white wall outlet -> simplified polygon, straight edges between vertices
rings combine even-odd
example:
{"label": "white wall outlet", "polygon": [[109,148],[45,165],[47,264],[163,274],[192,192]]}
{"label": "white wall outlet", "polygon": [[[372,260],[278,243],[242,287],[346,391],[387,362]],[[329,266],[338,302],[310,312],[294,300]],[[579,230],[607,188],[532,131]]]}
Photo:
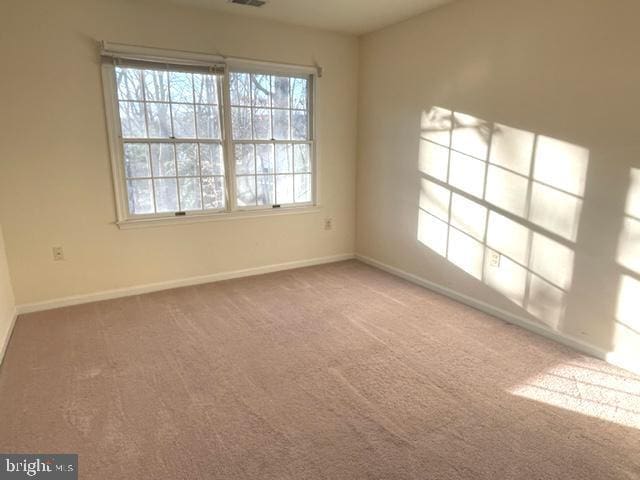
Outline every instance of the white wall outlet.
{"label": "white wall outlet", "polygon": [[491,249],[489,259],[489,263],[490,267],[500,267],[501,255],[500,253],[492,250]]}
{"label": "white wall outlet", "polygon": [[326,217],[324,223],[324,229],[327,230],[332,230],[333,228],[333,219],[330,217]]}
{"label": "white wall outlet", "polygon": [[53,256],[53,260],[56,261],[60,261],[64,260],[64,252],[62,247],[60,246],[54,246],[56,247],[52,247]]}

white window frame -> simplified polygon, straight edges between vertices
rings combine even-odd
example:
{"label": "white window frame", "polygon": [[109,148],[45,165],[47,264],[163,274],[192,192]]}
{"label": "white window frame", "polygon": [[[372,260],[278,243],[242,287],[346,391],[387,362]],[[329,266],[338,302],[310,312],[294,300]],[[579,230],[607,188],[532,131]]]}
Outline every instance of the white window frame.
{"label": "white window frame", "polygon": [[[310,213],[319,210],[318,193],[318,154],[316,128],[317,79],[321,73],[320,68],[224,57],[213,55],[116,44],[102,42],[102,76],[106,118],[115,197],[117,224],[120,228],[128,228],[242,218],[271,215]],[[129,213],[129,205],[124,164],[124,143],[121,130],[116,79],[116,69],[117,59],[132,60],[155,63],[159,65],[178,65],[197,68],[205,66],[224,67],[224,72],[219,74],[218,89],[225,177],[226,206],[221,210],[200,210],[175,213],[133,214]],[[229,78],[231,72],[254,73],[308,78],[309,83],[308,92],[309,98],[308,123],[309,139],[304,141],[285,140],[281,143],[306,143],[310,144],[311,201],[303,203],[280,205],[237,206],[234,154],[234,141],[231,134],[231,116]],[[268,140],[246,140],[247,143],[275,143]]]}

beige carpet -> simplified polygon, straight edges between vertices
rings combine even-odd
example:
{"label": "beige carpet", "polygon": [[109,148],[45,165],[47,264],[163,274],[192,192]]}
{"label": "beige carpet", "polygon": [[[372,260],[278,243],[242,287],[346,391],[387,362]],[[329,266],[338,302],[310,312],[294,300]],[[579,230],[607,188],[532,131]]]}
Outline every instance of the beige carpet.
{"label": "beige carpet", "polygon": [[80,479],[526,479],[640,479],[640,378],[354,261],[333,264],[20,316],[0,376],[0,452],[79,453]]}

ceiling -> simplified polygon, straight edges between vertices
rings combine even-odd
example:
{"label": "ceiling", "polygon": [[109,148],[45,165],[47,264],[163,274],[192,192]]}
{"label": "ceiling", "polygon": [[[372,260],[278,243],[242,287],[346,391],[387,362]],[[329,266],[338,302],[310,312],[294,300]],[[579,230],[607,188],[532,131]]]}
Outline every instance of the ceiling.
{"label": "ceiling", "polygon": [[452,1],[453,0],[267,0],[267,4],[258,8],[229,3],[228,0],[169,0],[173,3],[209,8],[215,10],[244,15],[249,15],[276,20],[288,23],[354,34],[363,34],[406,19],[423,12]]}

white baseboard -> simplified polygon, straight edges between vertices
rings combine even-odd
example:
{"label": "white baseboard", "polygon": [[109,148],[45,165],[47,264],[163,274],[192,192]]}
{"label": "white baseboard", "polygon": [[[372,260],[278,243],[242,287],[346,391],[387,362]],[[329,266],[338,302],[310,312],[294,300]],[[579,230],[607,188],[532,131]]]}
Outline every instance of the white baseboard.
{"label": "white baseboard", "polygon": [[262,266],[239,270],[223,272],[181,279],[134,286],[86,294],[77,295],[34,303],[24,304],[17,306],[17,314],[23,314],[63,307],[147,293],[164,290],[207,283],[280,271],[341,261],[355,258],[353,254],[339,254],[335,255]]}
{"label": "white baseboard", "polygon": [[631,370],[628,365],[623,365],[618,362],[613,362],[610,353],[602,349],[577,338],[552,330],[543,325],[534,322],[524,317],[519,316],[472,297],[466,295],[389,265],[367,256],[356,254],[355,256],[358,260],[438,293],[500,319],[516,325],[589,355]]}
{"label": "white baseboard", "polygon": [[373,258],[358,254],[339,254],[330,256],[288,262],[181,279],[135,286],[67,297],[17,306],[6,335],[0,346],[0,365],[3,359],[18,315],[68,306],[148,293],[158,291],[274,272],[347,260],[355,258],[365,263],[472,307],[491,315],[568,346],[589,355],[609,362],[632,371],[638,371],[638,366],[627,359],[618,358],[614,352],[608,352],[579,339],[550,329],[545,326],[497,307],[379,261]]}
{"label": "white baseboard", "polygon": [[0,338],[0,365],[1,367],[13,331],[18,314],[17,308],[15,307],[7,329]]}

